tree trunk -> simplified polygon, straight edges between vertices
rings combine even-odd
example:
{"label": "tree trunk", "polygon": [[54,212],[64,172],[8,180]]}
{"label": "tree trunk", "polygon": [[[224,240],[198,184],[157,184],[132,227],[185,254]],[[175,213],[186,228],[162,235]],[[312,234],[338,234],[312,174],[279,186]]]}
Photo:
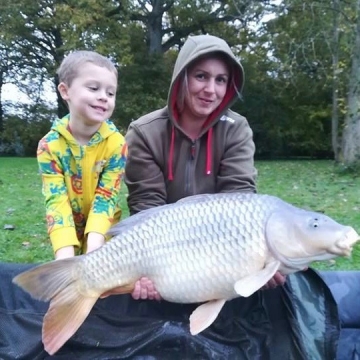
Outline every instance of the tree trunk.
{"label": "tree trunk", "polygon": [[0,70],[0,135],[3,132],[4,128],[4,120],[3,105],[1,96],[2,92],[4,78],[3,80],[3,71]]}
{"label": "tree trunk", "polygon": [[340,9],[339,4],[339,0],[333,0],[334,15],[333,22],[333,37],[332,56],[333,74],[332,97],[332,147],[334,154],[334,158],[337,163],[339,160],[340,145],[339,142],[339,121],[338,100],[339,78],[338,80],[339,72],[339,23]]}
{"label": "tree trunk", "polygon": [[347,112],[345,120],[345,126],[344,130],[342,148],[344,164],[351,167],[360,165],[360,86],[360,0],[357,0],[357,20],[355,32],[355,39],[352,54],[352,59],[351,70],[349,79]]}
{"label": "tree trunk", "polygon": [[162,0],[155,0],[153,3],[153,7],[151,12],[148,17],[147,25],[148,37],[148,47],[150,55],[155,54],[162,54],[162,36],[163,38],[162,29],[162,20],[164,13],[163,5],[164,1]]}

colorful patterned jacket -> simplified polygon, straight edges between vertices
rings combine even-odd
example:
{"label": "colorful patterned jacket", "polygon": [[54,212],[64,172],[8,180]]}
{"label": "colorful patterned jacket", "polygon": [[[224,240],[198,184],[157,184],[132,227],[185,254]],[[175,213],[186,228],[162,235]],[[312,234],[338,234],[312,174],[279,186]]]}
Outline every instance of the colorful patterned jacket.
{"label": "colorful patterned jacket", "polygon": [[45,197],[46,213],[48,231],[54,252],[65,246],[74,246],[83,252],[86,246],[85,237],[90,232],[105,234],[112,224],[120,220],[121,210],[119,206],[119,192],[126,159],[127,150],[124,138],[111,121],[105,121],[93,136],[87,145],[79,145],[68,129],[69,118],[67,116],[54,123],[50,131],[39,142],[37,157],[43,184],[43,193]]}

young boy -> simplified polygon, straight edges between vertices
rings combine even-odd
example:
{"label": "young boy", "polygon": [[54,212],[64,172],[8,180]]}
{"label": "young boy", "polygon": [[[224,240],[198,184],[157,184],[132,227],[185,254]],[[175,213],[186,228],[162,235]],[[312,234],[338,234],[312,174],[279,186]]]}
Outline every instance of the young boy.
{"label": "young boy", "polygon": [[48,230],[56,259],[71,257],[79,253],[85,253],[95,250],[105,243],[105,233],[113,223],[119,221],[121,213],[118,203],[120,185],[126,158],[126,147],[124,138],[109,119],[115,107],[115,96],[117,88],[117,71],[111,61],[97,53],[89,51],[76,51],[65,57],[58,70],[59,82],[58,89],[61,96],[68,106],[70,114],[56,121],[49,132],[39,142],[37,158],[42,178]]}

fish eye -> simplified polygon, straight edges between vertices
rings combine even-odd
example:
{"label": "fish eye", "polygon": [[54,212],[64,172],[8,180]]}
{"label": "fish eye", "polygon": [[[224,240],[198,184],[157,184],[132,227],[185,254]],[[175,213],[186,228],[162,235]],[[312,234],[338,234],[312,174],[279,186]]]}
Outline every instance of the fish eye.
{"label": "fish eye", "polygon": [[314,218],[314,220],[313,218],[310,224],[311,227],[315,228],[319,227],[319,220],[318,218]]}

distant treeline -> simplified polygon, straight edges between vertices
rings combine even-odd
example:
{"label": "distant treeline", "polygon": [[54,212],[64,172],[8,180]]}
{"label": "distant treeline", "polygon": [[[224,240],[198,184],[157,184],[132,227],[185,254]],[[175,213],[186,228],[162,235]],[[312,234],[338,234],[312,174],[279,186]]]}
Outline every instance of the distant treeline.
{"label": "distant treeline", "polygon": [[[188,35],[208,33],[222,37],[228,42],[243,64],[245,71],[245,85],[242,97],[232,108],[246,117],[253,129],[257,158],[311,157],[315,158],[360,159],[360,145],[356,138],[356,125],[360,118],[360,87],[353,82],[360,77],[360,67],[350,61],[360,58],[360,35],[356,31],[360,29],[360,1],[283,0],[276,5],[271,1],[246,0],[226,1],[203,0],[199,1],[178,0],[132,1],[84,0],[80,1],[44,0],[33,2],[22,0],[11,2],[0,0],[0,92],[5,84],[14,83],[32,98],[32,105],[0,102],[0,156],[35,156],[38,140],[49,130],[54,119],[65,114],[67,110],[60,98],[50,106],[46,105],[43,85],[45,80],[54,82],[55,88],[58,82],[55,71],[66,54],[76,49],[91,49],[110,57],[119,68],[119,85],[116,108],[112,119],[123,134],[131,121],[166,104],[173,66],[179,49]],[[267,22],[262,21],[267,14],[272,15]]]}

